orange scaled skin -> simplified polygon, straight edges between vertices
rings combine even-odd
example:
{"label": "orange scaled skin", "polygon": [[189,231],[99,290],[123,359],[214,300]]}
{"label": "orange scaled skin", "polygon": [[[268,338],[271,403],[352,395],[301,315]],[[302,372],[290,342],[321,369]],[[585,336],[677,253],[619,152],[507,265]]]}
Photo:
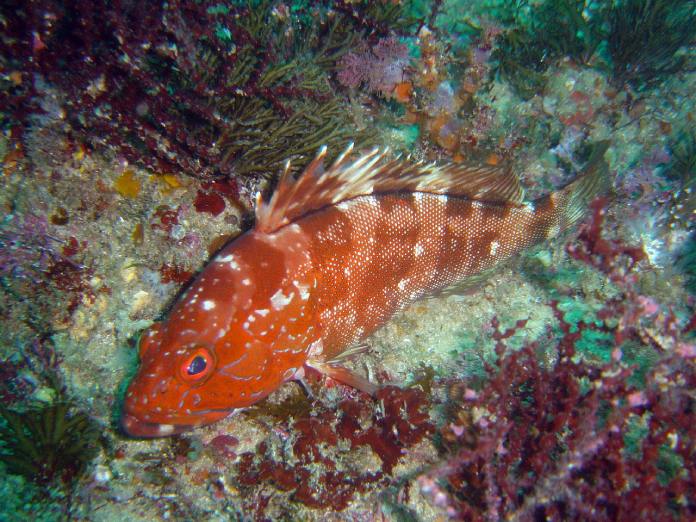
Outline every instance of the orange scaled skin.
{"label": "orange scaled skin", "polygon": [[[315,284],[307,240],[298,226],[290,225],[272,234],[251,231],[232,242],[216,255],[172,309],[165,321],[156,323],[143,334],[140,343],[141,365],[126,394],[122,426],[128,434],[138,437],[166,436],[219,420],[236,409],[255,403],[275,390],[302,368],[310,348],[319,337],[310,290]],[[191,375],[189,368],[198,372]]]}
{"label": "orange scaled skin", "polygon": [[154,325],[141,337],[141,368],[127,391],[122,424],[128,434],[145,437],[166,436],[221,419],[234,410],[258,402],[308,366],[369,393],[375,386],[337,364],[338,360],[411,302],[456,285],[488,270],[526,248],[553,237],[578,222],[588,202],[603,189],[607,165],[602,158],[608,144],[602,143],[589,161],[584,174],[565,188],[525,205],[521,188],[505,169],[490,166],[462,165],[439,166],[392,160],[377,149],[350,162],[347,149],[327,172],[320,168],[324,149],[296,181],[286,169],[271,200],[257,204],[256,228],[235,240],[217,254],[176,304],[165,321]]}

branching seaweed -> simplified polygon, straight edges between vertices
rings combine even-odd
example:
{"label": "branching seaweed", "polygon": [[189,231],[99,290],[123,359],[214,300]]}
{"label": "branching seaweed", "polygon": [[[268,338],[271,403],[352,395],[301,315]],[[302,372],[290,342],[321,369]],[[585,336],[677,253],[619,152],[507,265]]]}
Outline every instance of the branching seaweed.
{"label": "branching seaweed", "polygon": [[498,71],[515,89],[523,98],[529,98],[543,89],[546,82],[545,71],[555,61],[563,57],[569,57],[580,63],[589,62],[602,40],[601,28],[597,21],[601,13],[590,0],[564,0],[560,2],[549,1],[531,9],[526,2],[518,0],[514,2],[516,8],[512,27],[500,36],[498,46],[493,57],[498,63]]}
{"label": "branching seaweed", "polygon": [[[607,15],[610,28],[607,41],[614,77],[620,83],[628,83],[637,89],[653,87],[661,82],[667,77],[681,70],[688,65],[693,69],[696,65],[693,46],[696,42],[696,10],[691,0],[616,0]],[[688,46],[692,48],[682,53]]]}
{"label": "branching seaweed", "polygon": [[30,79],[38,76],[61,93],[64,112],[76,138],[94,146],[106,146],[134,162],[159,172],[179,171],[204,179],[249,174],[273,175],[289,157],[298,170],[323,144],[336,153],[351,140],[363,147],[374,141],[374,131],[358,128],[331,88],[330,76],[337,60],[362,36],[378,35],[390,30],[386,23],[403,24],[403,12],[388,2],[352,9],[332,9],[330,1],[291,7],[269,0],[242,2],[182,2],[112,3],[101,0],[86,7],[83,0],[60,2],[43,0],[0,10],[0,19],[9,22],[0,28],[0,52],[18,58],[11,63],[16,85],[9,81],[0,85],[0,95],[12,112],[1,111],[3,125],[25,126],[29,114],[39,112],[35,101],[41,94]]}
{"label": "branching seaweed", "polygon": [[616,83],[623,85],[627,83],[637,90],[656,86],[670,75],[682,70],[695,68],[694,47],[696,40],[696,11],[691,0],[616,0],[606,4],[589,0],[546,1],[535,7],[523,0],[510,0],[515,9],[509,29],[501,34],[494,56],[498,63],[498,71],[522,97],[529,98],[543,89],[546,82],[545,72],[549,65],[562,58],[569,58],[578,63],[591,64],[610,71]]}
{"label": "branching seaweed", "polygon": [[0,448],[0,462],[4,463],[10,473],[24,476],[28,480],[42,486],[49,485],[68,487],[83,475],[92,459],[96,456],[98,449],[97,440],[100,433],[96,424],[86,413],[79,410],[71,403],[61,401],[56,403],[33,407],[23,411],[11,410],[0,404],[0,416],[4,421],[4,425],[0,427],[0,439],[4,445]]}

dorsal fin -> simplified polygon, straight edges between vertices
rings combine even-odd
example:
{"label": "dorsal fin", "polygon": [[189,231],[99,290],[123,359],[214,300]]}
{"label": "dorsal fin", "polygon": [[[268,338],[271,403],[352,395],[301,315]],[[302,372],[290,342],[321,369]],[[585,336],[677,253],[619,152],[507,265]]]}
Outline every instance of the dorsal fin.
{"label": "dorsal fin", "polygon": [[521,204],[523,199],[523,190],[516,177],[506,167],[463,163],[438,165],[434,163],[412,162],[405,159],[391,157],[387,149],[381,150],[377,148],[356,157],[352,155],[353,149],[352,143],[336,160],[328,170],[322,169],[327,147],[323,147],[317,155],[295,181],[288,163],[271,198],[263,202],[259,194],[257,198],[256,213],[256,228],[265,232],[272,232],[310,212],[360,196],[405,191],[444,194],[494,203]]}

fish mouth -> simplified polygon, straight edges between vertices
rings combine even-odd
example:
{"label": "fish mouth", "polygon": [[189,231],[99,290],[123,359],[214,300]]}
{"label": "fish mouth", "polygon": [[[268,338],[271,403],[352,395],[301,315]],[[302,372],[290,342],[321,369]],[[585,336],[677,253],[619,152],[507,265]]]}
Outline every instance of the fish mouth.
{"label": "fish mouth", "polygon": [[152,438],[169,436],[185,432],[193,429],[196,425],[176,424],[168,424],[143,421],[135,416],[124,412],[121,419],[121,426],[123,431],[129,436],[137,438]]}
{"label": "fish mouth", "polygon": [[174,423],[145,421],[132,414],[124,411],[121,418],[121,428],[127,435],[137,438],[150,438],[165,437],[178,434],[189,431],[200,426],[207,425],[222,419],[231,414],[235,410],[208,410],[201,413],[201,417],[194,422],[186,423]]}

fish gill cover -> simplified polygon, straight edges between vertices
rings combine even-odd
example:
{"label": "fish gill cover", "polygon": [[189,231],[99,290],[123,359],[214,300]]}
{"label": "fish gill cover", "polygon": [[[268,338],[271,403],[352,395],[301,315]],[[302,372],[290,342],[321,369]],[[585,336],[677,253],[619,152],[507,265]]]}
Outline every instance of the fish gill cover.
{"label": "fish gill cover", "polygon": [[[40,0],[2,3],[0,14],[0,145],[3,219],[0,223],[0,518],[12,520],[239,519],[531,520],[683,520],[696,518],[694,250],[695,169],[694,108],[696,15],[692,2],[651,0],[302,2],[250,1],[91,2]],[[211,254],[250,226],[255,193],[270,191],[288,159],[298,173],[325,144],[331,160],[352,140],[360,150],[377,144],[425,161],[511,165],[531,199],[569,183],[586,162],[596,141],[610,140],[607,158],[613,190],[590,210],[579,230],[521,256],[469,290],[412,304],[367,341],[370,349],[349,363],[382,387],[374,399],[310,372],[305,380],[309,395],[289,383],[261,403],[223,422],[176,437],[149,441],[127,440],[117,427],[118,410],[135,367],[137,335],[159,317]]]}

